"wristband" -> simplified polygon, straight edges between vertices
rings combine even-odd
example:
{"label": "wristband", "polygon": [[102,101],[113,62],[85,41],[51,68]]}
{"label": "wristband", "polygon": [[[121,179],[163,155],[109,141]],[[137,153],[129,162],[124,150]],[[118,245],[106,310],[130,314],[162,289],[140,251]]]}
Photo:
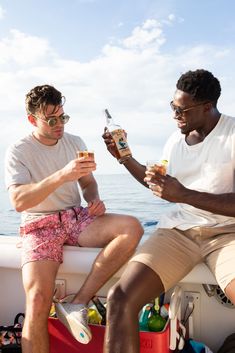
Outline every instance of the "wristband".
{"label": "wristband", "polygon": [[130,156],[123,157],[122,159],[118,160],[120,164],[125,164],[125,162],[129,160],[131,157],[132,159],[132,155],[128,155]]}

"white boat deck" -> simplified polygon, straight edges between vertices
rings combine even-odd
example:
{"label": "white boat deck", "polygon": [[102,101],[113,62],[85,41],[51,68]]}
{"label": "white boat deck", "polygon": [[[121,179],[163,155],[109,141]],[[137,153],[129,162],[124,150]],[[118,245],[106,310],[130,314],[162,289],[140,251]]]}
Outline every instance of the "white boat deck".
{"label": "white boat deck", "polygon": [[[63,273],[66,274],[87,274],[90,270],[91,266],[100,250],[102,249],[97,248],[82,248],[71,246],[64,246],[64,261],[61,265],[59,270],[59,274]],[[17,248],[17,245],[20,241],[20,237],[1,236],[0,248],[1,250],[0,267],[11,269],[20,269],[20,257],[21,252],[20,248]],[[199,264],[180,282],[191,283],[201,283],[216,284],[215,278],[207,267],[207,266],[203,264]],[[124,267],[113,276],[118,279],[123,271]]]}

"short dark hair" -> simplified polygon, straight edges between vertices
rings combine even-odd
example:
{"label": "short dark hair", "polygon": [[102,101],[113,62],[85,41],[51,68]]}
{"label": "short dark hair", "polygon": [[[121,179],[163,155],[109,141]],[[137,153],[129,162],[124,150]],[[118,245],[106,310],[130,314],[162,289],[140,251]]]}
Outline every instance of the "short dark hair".
{"label": "short dark hair", "polygon": [[178,89],[191,95],[195,101],[204,101],[213,102],[215,106],[220,95],[221,93],[221,88],[219,80],[215,77],[214,77],[212,73],[203,69],[199,69],[194,71],[189,71],[181,75],[176,85],[177,89]]}
{"label": "short dark hair", "polygon": [[26,95],[25,103],[26,107],[26,110],[28,114],[34,114],[38,111],[40,111],[44,112],[47,105],[53,105],[55,108],[64,104],[65,98],[66,97],[62,96],[61,92],[56,89],[52,86],[46,84],[44,85],[37,86],[30,90]]}

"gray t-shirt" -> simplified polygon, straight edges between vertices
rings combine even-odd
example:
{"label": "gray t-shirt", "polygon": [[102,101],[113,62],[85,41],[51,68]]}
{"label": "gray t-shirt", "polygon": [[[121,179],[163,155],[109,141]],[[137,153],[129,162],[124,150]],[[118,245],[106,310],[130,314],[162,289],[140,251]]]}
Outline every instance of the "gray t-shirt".
{"label": "gray t-shirt", "polygon": [[[59,140],[57,144],[52,146],[43,145],[37,140],[31,134],[21,139],[7,149],[5,161],[5,180],[6,186],[8,189],[11,185],[37,183],[64,167],[69,162],[77,157],[77,152],[80,150],[85,150],[86,146],[81,138],[67,133],[64,133],[63,137]],[[35,216],[43,213],[44,214],[53,213],[57,211],[70,208],[76,206],[80,206],[81,202],[81,198],[79,192],[78,181],[64,183],[46,198],[46,199],[39,204],[23,212],[22,217],[24,220],[28,214],[28,216]]]}

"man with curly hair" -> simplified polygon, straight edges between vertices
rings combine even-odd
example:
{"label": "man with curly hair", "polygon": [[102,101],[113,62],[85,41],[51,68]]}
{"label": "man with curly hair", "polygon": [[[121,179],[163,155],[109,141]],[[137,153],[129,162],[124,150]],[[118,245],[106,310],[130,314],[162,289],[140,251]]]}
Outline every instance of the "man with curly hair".
{"label": "man with curly hair", "polygon": [[[88,343],[91,338],[91,332],[87,322],[87,304],[96,293],[127,260],[133,253],[141,237],[143,230],[138,220],[132,216],[105,213],[105,206],[99,195],[97,183],[92,173],[97,167],[93,156],[79,157],[78,152],[87,148],[81,137],[64,132],[64,126],[69,120],[69,116],[64,113],[64,98],[60,92],[52,86],[48,85],[35,86],[26,96],[26,107],[28,119],[33,127],[33,132],[15,143],[8,149],[6,160],[6,183],[13,206],[18,212],[22,212],[22,220],[20,230],[22,238],[22,267],[23,283],[26,295],[26,313],[23,330],[22,341],[23,353],[49,353],[48,318],[55,286],[55,280],[60,264],[63,260],[63,244],[73,245],[71,246],[104,248],[98,255],[94,262],[89,275],[71,303],[60,303],[56,305],[57,316],[67,327],[76,339],[82,343]],[[87,206],[82,208],[78,183]]]}
{"label": "man with curly hair", "polygon": [[[220,113],[217,108],[217,102],[221,92],[220,82],[209,71],[201,69],[193,71],[188,71],[179,78],[173,100],[170,104],[179,130],[172,134],[165,146],[162,158],[168,161],[167,175],[163,175],[157,172],[148,172],[145,167],[136,161],[132,156],[127,158],[123,163],[127,170],[141,183],[152,190],[153,194],[163,199],[173,203],[172,207],[161,217],[156,231],[138,250],[132,258],[120,279],[110,291],[108,295],[107,326],[104,353],[139,353],[138,314],[142,307],[152,299],[157,297],[174,286],[191,271],[196,264],[203,262],[210,268],[218,283],[229,298],[235,305],[235,166],[235,119]],[[114,156],[114,142],[106,129],[103,137],[109,151]]]}

